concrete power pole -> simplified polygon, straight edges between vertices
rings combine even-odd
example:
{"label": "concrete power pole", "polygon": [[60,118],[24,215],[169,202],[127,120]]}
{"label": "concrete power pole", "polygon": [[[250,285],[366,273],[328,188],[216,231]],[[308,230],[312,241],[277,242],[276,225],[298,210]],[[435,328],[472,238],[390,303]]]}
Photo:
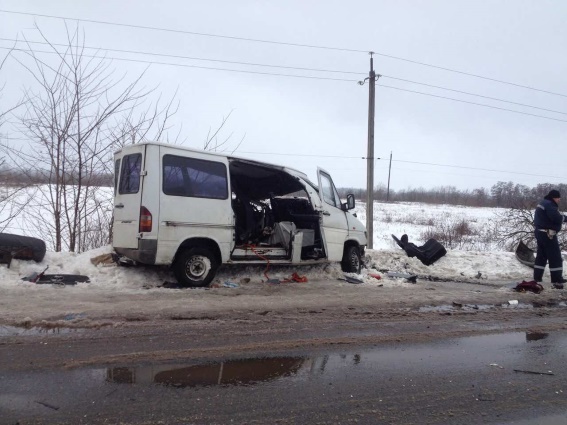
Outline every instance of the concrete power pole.
{"label": "concrete power pole", "polygon": [[367,246],[368,249],[373,249],[373,209],[374,167],[374,130],[375,108],[375,91],[376,75],[373,66],[373,52],[370,52],[370,71],[368,80],[369,84],[369,96],[368,119],[368,139],[367,162],[367,214],[366,225],[368,237]]}
{"label": "concrete power pole", "polygon": [[389,166],[388,177],[387,195],[386,201],[389,202],[390,183],[391,168],[392,158],[392,153],[391,151],[390,156]]}

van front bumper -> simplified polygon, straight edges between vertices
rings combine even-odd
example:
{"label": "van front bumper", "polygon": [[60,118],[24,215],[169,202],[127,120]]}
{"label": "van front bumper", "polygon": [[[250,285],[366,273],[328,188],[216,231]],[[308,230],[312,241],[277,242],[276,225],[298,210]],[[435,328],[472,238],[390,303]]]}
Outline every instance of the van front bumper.
{"label": "van front bumper", "polygon": [[114,250],[119,254],[127,257],[137,262],[144,264],[152,265],[156,263],[157,249],[157,240],[146,240],[140,239],[138,242],[138,249],[130,248],[124,248],[114,247]]}

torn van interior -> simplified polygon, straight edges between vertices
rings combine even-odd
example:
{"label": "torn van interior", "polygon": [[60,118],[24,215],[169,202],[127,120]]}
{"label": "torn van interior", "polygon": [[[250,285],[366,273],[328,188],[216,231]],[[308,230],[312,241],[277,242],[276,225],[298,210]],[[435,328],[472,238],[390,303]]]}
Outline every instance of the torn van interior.
{"label": "torn van interior", "polygon": [[325,258],[324,246],[321,234],[319,214],[314,208],[305,187],[306,184],[316,188],[303,173],[294,171],[297,175],[290,174],[285,167],[270,166],[252,161],[231,158],[229,168],[232,187],[232,206],[235,217],[235,246],[231,256],[232,260],[256,259],[260,256],[272,259],[289,259],[292,254],[292,243],[301,241],[300,258],[303,260]]}

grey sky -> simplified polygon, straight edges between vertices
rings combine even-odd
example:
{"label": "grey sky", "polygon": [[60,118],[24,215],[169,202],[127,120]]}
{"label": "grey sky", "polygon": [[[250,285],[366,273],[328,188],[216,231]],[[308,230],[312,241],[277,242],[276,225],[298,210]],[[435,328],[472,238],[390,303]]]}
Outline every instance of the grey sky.
{"label": "grey sky", "polygon": [[[260,1],[244,0],[172,1],[52,1],[0,0],[0,9],[246,38],[349,49],[361,52],[308,48],[82,22],[88,46],[292,67],[360,72],[356,74],[304,71],[109,52],[106,56],[238,70],[353,80],[349,81],[297,78],[153,64],[143,80],[148,87],[159,85],[159,91],[167,99],[179,88],[180,109],[175,119],[189,145],[201,148],[209,127],[215,127],[233,110],[223,135],[233,134],[234,143],[246,136],[236,154],[298,168],[314,178],[317,164],[331,172],[338,186],[366,186],[366,157],[368,88],[355,83],[368,75],[369,61],[367,50],[563,94],[559,96],[502,84],[383,56],[375,55],[375,72],[384,75],[380,84],[554,118],[550,120],[377,86],[375,155],[383,159],[376,162],[375,184],[387,184],[388,156],[393,151],[391,186],[395,189],[452,185],[461,189],[491,186],[498,181],[512,181],[530,186],[544,182],[566,183],[567,75],[567,2],[546,0],[448,0]],[[40,40],[33,27],[36,22],[53,42],[65,43],[63,20],[0,12],[0,38]],[[6,83],[2,102],[7,105],[29,81],[13,60],[0,73],[0,82]],[[420,82],[562,112],[556,113],[461,94],[396,80],[392,77]],[[138,75],[148,65],[117,60],[112,63],[118,74]],[[0,41],[2,48],[13,45],[7,41]]]}

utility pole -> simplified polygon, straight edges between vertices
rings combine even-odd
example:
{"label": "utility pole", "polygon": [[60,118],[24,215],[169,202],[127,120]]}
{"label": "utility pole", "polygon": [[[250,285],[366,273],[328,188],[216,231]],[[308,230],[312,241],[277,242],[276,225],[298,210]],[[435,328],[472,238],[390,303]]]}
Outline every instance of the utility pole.
{"label": "utility pole", "polygon": [[388,202],[389,200],[390,182],[391,169],[392,157],[392,150],[390,154],[389,169],[388,178],[387,193],[387,197],[386,201]]}
{"label": "utility pole", "polygon": [[366,225],[368,238],[367,239],[367,249],[373,249],[373,203],[374,199],[373,195],[374,181],[374,130],[375,108],[375,91],[376,75],[373,66],[373,58],[372,56],[374,52],[370,52],[370,70],[368,79],[369,85],[369,96],[368,119],[368,139],[367,162],[367,213]]}

